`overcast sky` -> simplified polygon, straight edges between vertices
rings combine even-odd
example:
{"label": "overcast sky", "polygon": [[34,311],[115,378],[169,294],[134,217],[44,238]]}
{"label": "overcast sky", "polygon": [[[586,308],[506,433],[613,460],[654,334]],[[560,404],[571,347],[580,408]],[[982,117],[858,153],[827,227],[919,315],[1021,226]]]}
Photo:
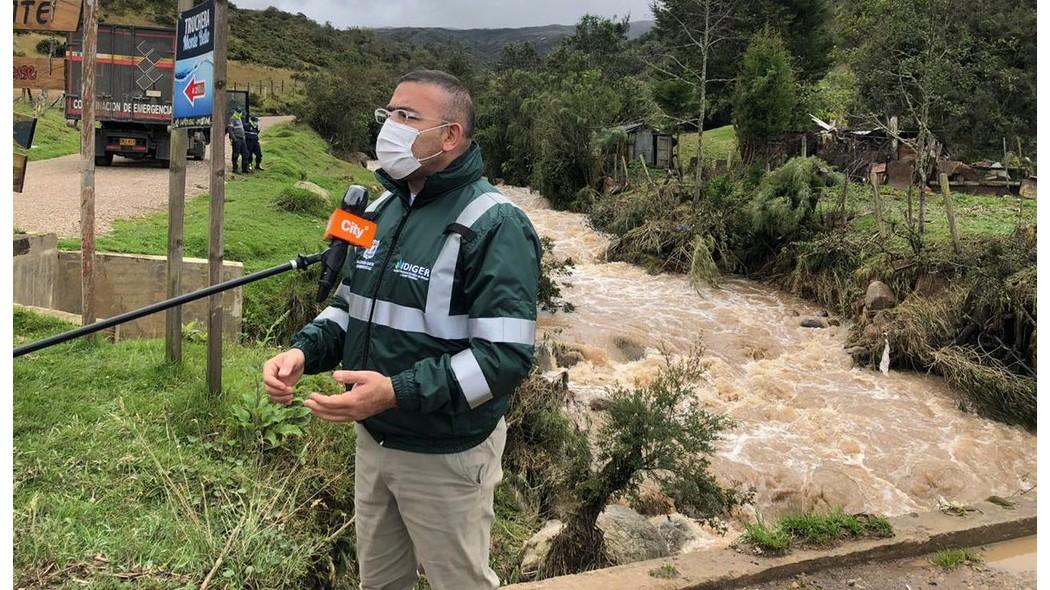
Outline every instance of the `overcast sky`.
{"label": "overcast sky", "polygon": [[581,16],[588,13],[611,17],[630,14],[631,21],[652,19],[648,0],[490,0],[483,2],[463,0],[234,0],[237,7],[263,9],[272,6],[284,11],[294,13],[301,12],[321,23],[328,21],[338,28],[357,27],[398,27],[402,26],[464,28],[487,28],[518,27],[555,24],[575,24]]}

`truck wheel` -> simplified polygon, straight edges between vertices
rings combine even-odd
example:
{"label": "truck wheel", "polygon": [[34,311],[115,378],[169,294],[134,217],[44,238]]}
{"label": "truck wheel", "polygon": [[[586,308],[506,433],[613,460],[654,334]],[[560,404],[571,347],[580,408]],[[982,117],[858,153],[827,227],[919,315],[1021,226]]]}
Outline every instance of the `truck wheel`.
{"label": "truck wheel", "polygon": [[109,152],[101,156],[95,155],[95,166],[110,166],[113,161],[113,153]]}

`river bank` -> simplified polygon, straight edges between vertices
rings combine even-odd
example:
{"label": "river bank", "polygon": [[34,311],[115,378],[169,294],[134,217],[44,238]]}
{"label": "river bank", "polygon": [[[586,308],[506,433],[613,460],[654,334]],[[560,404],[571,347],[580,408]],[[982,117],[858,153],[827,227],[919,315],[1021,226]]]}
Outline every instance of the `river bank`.
{"label": "river bank", "polygon": [[695,289],[685,274],[648,274],[642,267],[602,259],[612,237],[590,229],[583,214],[552,210],[543,198],[522,187],[499,188],[527,212],[540,234],[554,239],[553,256],[573,258],[574,268],[562,296],[576,308],[572,313],[542,314],[540,332],[578,350],[580,358],[567,370],[572,412],[578,418],[591,413],[590,407],[614,384],[639,385],[652,378],[663,364],[659,346],[680,354],[701,336],[705,345],[706,382],[700,387],[704,403],[738,421],[714,460],[712,469],[721,479],[757,488],[755,510],[764,516],[841,507],[848,511],[893,515],[934,508],[940,496],[966,502],[1023,491],[1035,483],[1035,436],[1022,428],[1000,424],[959,409],[959,394],[937,377],[893,370],[887,375],[857,365],[845,350],[851,326],[847,319],[823,329],[803,328],[800,319],[820,316],[821,306],[748,279],[729,278],[718,288]]}
{"label": "river bank", "polygon": [[690,184],[670,177],[634,182],[627,192],[594,196],[586,210],[592,226],[611,235],[609,258],[638,264],[653,272],[685,273],[695,286],[717,286],[727,276],[746,275],[810,300],[850,321],[849,347],[855,362],[878,367],[886,355],[892,369],[909,369],[941,375],[959,394],[959,401],[967,410],[1008,423],[1035,428],[1035,202],[1029,199],[953,194],[959,246],[955,251],[943,195],[925,194],[925,231],[919,231],[919,196],[882,189],[879,224],[871,186],[849,184],[817,158],[795,159],[767,174],[736,171],[708,181],[700,198]]}

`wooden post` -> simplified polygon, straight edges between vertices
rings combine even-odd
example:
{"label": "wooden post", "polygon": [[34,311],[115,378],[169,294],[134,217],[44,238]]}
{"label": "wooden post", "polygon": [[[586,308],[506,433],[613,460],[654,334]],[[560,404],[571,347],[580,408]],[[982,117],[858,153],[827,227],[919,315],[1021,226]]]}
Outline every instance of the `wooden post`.
{"label": "wooden post", "polygon": [[954,205],[950,190],[948,178],[944,172],[939,175],[939,180],[944,199],[944,203],[953,245],[953,250],[957,256],[961,254],[961,250],[954,209]]}
{"label": "wooden post", "polygon": [[805,133],[803,133],[801,141],[801,157],[806,159],[807,155],[807,139]]}
{"label": "wooden post", "polygon": [[879,191],[879,184],[878,175],[873,168],[870,173],[870,181],[873,188],[874,205],[874,209],[876,220],[878,234],[881,236],[885,236],[882,213],[881,203],[881,199]]}
{"label": "wooden post", "polygon": [[[171,298],[181,294],[181,274],[182,270],[184,214],[186,179],[185,179],[188,133],[186,129],[180,129],[170,128],[169,193],[168,201],[169,209],[169,219],[167,253],[167,297]],[[178,306],[167,310],[165,324],[165,349],[168,362],[181,363],[182,357],[182,307]],[[179,0],[176,12],[180,13],[193,8],[193,0]]]}
{"label": "wooden post", "polygon": [[[214,29],[214,92],[212,111],[211,142],[210,210],[209,225],[209,285],[221,283],[224,253],[223,235],[225,179],[225,130],[227,55],[227,0],[215,0]],[[209,390],[214,395],[222,392],[222,294],[209,297],[207,377]]]}
{"label": "wooden post", "polygon": [[80,217],[82,244],[82,325],[88,325],[95,322],[95,296],[94,273],[95,241],[95,80],[97,37],[97,20],[96,16],[97,0],[84,0],[82,49],[83,53],[81,95],[81,200]]}

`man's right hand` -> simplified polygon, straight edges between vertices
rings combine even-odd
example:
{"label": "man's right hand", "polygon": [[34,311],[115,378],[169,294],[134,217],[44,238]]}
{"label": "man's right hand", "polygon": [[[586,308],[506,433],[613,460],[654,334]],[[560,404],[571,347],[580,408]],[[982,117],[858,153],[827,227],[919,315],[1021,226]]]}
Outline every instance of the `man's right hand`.
{"label": "man's right hand", "polygon": [[303,351],[297,348],[292,348],[272,358],[265,363],[263,369],[264,386],[267,394],[273,402],[286,405],[290,404],[293,398],[293,387],[299,380],[303,374],[305,366],[305,357]]}

